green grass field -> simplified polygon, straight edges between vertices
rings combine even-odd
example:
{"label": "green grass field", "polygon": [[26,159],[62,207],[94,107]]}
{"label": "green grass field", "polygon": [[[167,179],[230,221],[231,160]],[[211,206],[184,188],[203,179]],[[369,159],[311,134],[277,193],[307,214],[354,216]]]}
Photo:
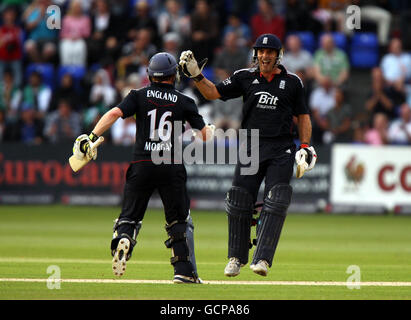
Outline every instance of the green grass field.
{"label": "green grass field", "polygon": [[[247,300],[278,299],[411,299],[411,286],[363,286],[359,289],[350,289],[345,286],[291,285],[253,285],[249,284],[233,285],[236,281],[312,281],[345,282],[350,275],[346,271],[350,265],[360,266],[361,282],[411,282],[411,221],[410,217],[386,216],[332,216],[323,214],[313,215],[288,214],[273,266],[267,277],[258,276],[251,271],[248,265],[243,268],[241,274],[235,278],[224,278],[223,271],[226,263],[227,241],[227,222],[224,212],[192,211],[195,229],[196,255],[200,277],[207,281],[231,281],[227,284],[181,285],[158,283],[66,283],[63,279],[115,279],[111,270],[111,256],[109,252],[113,221],[119,215],[119,208],[109,207],[19,206],[0,206],[0,279],[0,299],[145,299],[166,300],[183,299],[198,300],[243,299]],[[146,214],[136,247],[122,280],[171,280],[173,273],[169,260],[171,252],[163,245],[166,239],[163,212],[150,209]],[[51,265],[56,265],[60,268],[63,281],[60,289],[49,290],[45,282],[27,282],[3,281],[10,278],[29,279],[48,279],[47,268]]]}

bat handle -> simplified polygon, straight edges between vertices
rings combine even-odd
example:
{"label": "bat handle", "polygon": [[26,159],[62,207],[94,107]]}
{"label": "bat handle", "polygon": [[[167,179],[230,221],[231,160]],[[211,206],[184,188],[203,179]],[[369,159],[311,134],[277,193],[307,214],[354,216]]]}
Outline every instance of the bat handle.
{"label": "bat handle", "polygon": [[90,149],[93,150],[99,146],[104,140],[104,136],[103,138],[102,136],[98,138],[95,142],[91,143],[90,144]]}

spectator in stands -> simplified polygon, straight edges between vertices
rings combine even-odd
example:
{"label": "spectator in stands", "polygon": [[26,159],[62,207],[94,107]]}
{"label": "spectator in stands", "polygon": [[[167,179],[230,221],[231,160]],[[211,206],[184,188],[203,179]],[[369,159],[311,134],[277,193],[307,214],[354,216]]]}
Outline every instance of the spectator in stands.
{"label": "spectator in stands", "polygon": [[313,74],[313,59],[311,53],[303,49],[302,47],[300,38],[296,35],[289,35],[286,40],[286,50],[283,58],[282,63],[286,68],[289,72],[295,73],[299,70],[304,70],[305,74],[307,78],[311,78]]}
{"label": "spectator in stands", "polygon": [[47,12],[47,7],[53,3],[49,0],[34,0],[26,9],[22,18],[28,35],[24,47],[30,61],[35,62],[52,62],[56,54],[56,45],[58,38],[58,30],[47,28],[47,20],[49,16]]}
{"label": "spectator in stands", "polygon": [[365,143],[373,145],[382,145],[387,144],[388,140],[388,120],[387,116],[383,113],[376,113],[373,118],[372,121],[372,126],[366,130],[364,138]]}
{"label": "spectator in stands", "polygon": [[361,122],[357,122],[357,121],[353,123],[353,138],[352,143],[355,144],[365,144],[365,135],[366,131],[368,128],[366,125]]}
{"label": "spectator in stands", "polygon": [[0,82],[0,111],[4,112],[7,121],[16,122],[17,118],[18,105],[21,98],[21,92],[19,88],[15,84],[13,80],[13,73],[9,70],[6,69],[3,75],[3,81]]}
{"label": "spectator in stands", "polygon": [[[226,33],[224,40],[224,45],[222,49],[216,57],[213,65],[215,77],[217,82],[222,81],[232,75],[235,71],[246,67],[248,63],[248,49],[245,47],[240,47],[238,43],[238,38],[237,34],[233,32]],[[217,128],[229,128],[238,129],[240,125],[241,111],[239,107],[241,104],[242,98],[238,98],[223,102],[219,100],[214,101],[215,115],[215,124]]]}
{"label": "spectator in stands", "polygon": [[[305,31],[309,30],[315,34],[321,33],[322,29],[322,24],[317,20],[313,18],[312,9],[314,8],[309,3],[309,1],[291,0],[287,0],[286,23],[286,28],[287,32],[300,31]],[[315,7],[316,9],[316,2]]]}
{"label": "spectator in stands", "polygon": [[209,63],[212,63],[214,55],[214,47],[216,46],[219,33],[219,22],[218,15],[210,6],[206,0],[197,0],[195,3],[195,8],[191,16],[191,40],[191,47],[194,54],[199,61],[206,57],[209,59]]}
{"label": "spectator in stands", "polygon": [[324,81],[315,89],[313,91],[310,97],[309,106],[311,110],[312,114],[312,138],[315,143],[320,144],[324,142],[323,139],[324,132],[328,129],[328,125],[326,116],[330,110],[334,108],[336,104],[335,95],[336,90],[335,89],[330,78],[326,77]]}
{"label": "spectator in stands", "polygon": [[234,32],[228,32],[224,38],[223,46],[220,52],[216,55],[213,66],[215,75],[219,81],[221,81],[227,78],[235,72],[235,71],[246,67],[248,63],[248,59],[249,51],[245,46],[240,46],[238,40],[238,35]]}
{"label": "spectator in stands", "polygon": [[389,127],[388,132],[388,139],[389,143],[396,144],[411,144],[411,107],[405,103],[400,106],[400,117],[392,122]]}
{"label": "spectator in stands", "polygon": [[153,18],[152,8],[147,0],[136,0],[135,3],[135,13],[130,16],[126,21],[126,30],[124,33],[128,35],[125,40],[126,42],[133,41],[136,37],[138,35],[138,31],[142,29],[148,29],[151,35],[151,39],[154,45],[158,45],[159,39],[159,35],[157,23],[156,19]]}
{"label": "spectator in stands", "polygon": [[129,117],[125,119],[118,119],[113,125],[110,130],[113,143],[117,145],[129,146],[134,144],[136,136],[136,123],[134,117]]}
{"label": "spectator in stands", "polygon": [[405,93],[405,82],[411,80],[411,56],[409,53],[403,52],[402,45],[402,41],[398,38],[394,38],[390,41],[389,48],[389,53],[385,55],[382,59],[381,63],[381,67],[384,78],[388,86],[398,93]]}
{"label": "spectator in stands", "polygon": [[113,48],[119,48],[122,38],[124,38],[125,31],[122,26],[124,25],[123,21],[119,21],[117,17],[110,13],[107,0],[96,0],[94,4],[94,9],[91,16],[91,34],[90,38],[87,42],[88,46],[88,64],[91,65],[95,63],[107,63],[107,54],[101,54]]}
{"label": "spectator in stands", "polygon": [[116,101],[116,90],[112,85],[107,71],[103,69],[99,69],[94,76],[93,83],[90,93],[89,102],[90,107],[84,112],[84,125],[87,127],[95,122],[96,118],[104,114]]}
{"label": "spectator in stands", "polygon": [[145,68],[148,64],[150,57],[155,54],[157,50],[155,46],[151,42],[151,33],[149,29],[140,29],[134,41],[125,45],[122,51],[122,56],[119,60],[117,66],[117,73],[119,77],[125,77],[131,73],[137,72],[140,73],[142,67],[145,73]]}
{"label": "spectator in stands", "polygon": [[382,113],[386,115],[389,119],[393,119],[395,116],[394,102],[390,96],[389,88],[386,87],[384,83],[384,79],[380,68],[373,68],[372,73],[372,85],[371,92],[368,96],[368,98],[365,103],[365,109],[369,114],[372,119],[376,113]]}
{"label": "spectator in stands", "polygon": [[346,8],[350,3],[352,1],[344,0],[319,0],[318,3],[318,9],[314,13],[314,17],[323,24],[323,29],[328,32],[335,30],[342,33],[345,29],[346,17]]}
{"label": "spectator in stands", "polygon": [[44,135],[48,140],[48,141],[53,143],[68,142],[72,142],[77,136],[81,134],[81,120],[80,116],[77,112],[73,111],[71,106],[69,102],[64,100],[60,100],[58,104],[58,109],[52,112],[47,116],[44,131]]}
{"label": "spectator in stands", "polygon": [[22,29],[15,23],[16,19],[16,12],[14,8],[10,7],[4,10],[2,15],[3,23],[0,27],[0,79],[2,79],[5,68],[9,68],[12,70],[13,74],[15,85],[20,86],[22,83],[22,46],[23,48],[22,39]]}
{"label": "spectator in stands", "polygon": [[89,16],[83,13],[83,9],[80,0],[71,0],[69,9],[62,22],[62,28],[60,36],[61,37],[60,44],[60,62],[63,66],[67,65],[86,66],[87,62],[87,49],[86,40],[91,36],[91,21]]}
{"label": "spectator in stands", "polygon": [[227,21],[228,23],[224,28],[223,33],[223,37],[225,37],[227,33],[232,32],[236,33],[236,34],[238,38],[238,44],[241,46],[250,46],[252,43],[252,39],[251,30],[248,25],[242,22],[239,15],[235,13],[231,13],[233,14],[230,14]]}
{"label": "spectator in stands", "polygon": [[94,82],[90,94],[90,105],[95,106],[99,108],[109,108],[115,102],[116,98],[116,94],[115,90],[112,85],[108,74],[106,70],[101,69],[96,72],[94,78]]}
{"label": "spectator in stands", "polygon": [[5,134],[6,132],[6,126],[7,128],[6,122],[5,111],[1,109],[0,110],[0,142],[4,142],[2,141],[6,140]]}
{"label": "spectator in stands", "polygon": [[252,36],[254,41],[262,34],[271,33],[275,34],[282,42],[285,35],[285,19],[281,16],[276,14],[274,10],[272,2],[269,0],[258,0],[258,13],[252,16],[251,21]]}
{"label": "spectator in stands", "polygon": [[94,8],[91,15],[91,22],[93,38],[100,39],[105,39],[111,35],[117,35],[122,36],[115,31],[121,31],[119,24],[121,22],[116,19],[116,17],[111,14],[108,4],[107,0],[95,0],[94,4]]}
{"label": "spectator in stands", "polygon": [[179,58],[181,52],[181,48],[182,40],[179,34],[178,33],[170,32],[171,33],[164,34],[163,37],[163,50],[171,54],[177,59]]}
{"label": "spectator in stands", "polygon": [[160,36],[162,36],[169,32],[173,32],[178,34],[182,37],[188,37],[190,32],[190,17],[185,13],[183,8],[178,0],[167,0],[165,3],[165,10],[159,15],[158,20],[158,28]]}
{"label": "spectator in stands", "polygon": [[241,19],[246,22],[248,22],[250,17],[250,15],[255,9],[255,1],[245,0],[236,0],[231,2],[232,4],[232,12],[235,12],[240,15]]}
{"label": "spectator in stands", "polygon": [[79,111],[83,108],[85,104],[82,96],[78,92],[75,88],[73,76],[69,73],[67,73],[62,76],[60,84],[53,92],[51,104],[50,111],[53,111],[57,109],[59,101],[64,100],[68,101],[75,111]]}
{"label": "spectator in stands", "polygon": [[350,65],[346,54],[341,50],[335,47],[333,38],[331,34],[324,34],[321,39],[321,49],[316,50],[314,57],[314,76],[318,84],[321,84],[325,81],[329,80],[326,78],[330,78],[334,86],[343,86],[346,82],[349,76],[349,69]]}
{"label": "spectator in stands", "polygon": [[352,132],[351,128],[352,120],[351,122],[352,114],[351,108],[345,101],[345,97],[344,92],[341,88],[336,88],[335,93],[335,106],[326,114],[326,118],[327,130],[324,136],[326,141],[329,142],[347,143],[352,141]]}
{"label": "spectator in stands", "polygon": [[37,118],[35,110],[27,106],[22,109],[20,118],[16,124],[12,125],[12,129],[11,138],[10,136],[7,138],[13,141],[18,141],[29,144],[39,144],[43,142],[43,126],[44,128],[43,120]]}
{"label": "spectator in stands", "polygon": [[29,77],[29,81],[27,85],[23,89],[22,100],[21,105],[23,110],[26,109],[34,109],[36,113],[36,117],[39,119],[43,119],[49,109],[52,95],[52,91],[48,86],[44,84],[41,74],[37,71],[33,71]]}
{"label": "spectator in stands", "polygon": [[118,20],[122,21],[120,20],[124,19],[129,16],[129,0],[108,0],[109,8],[110,6],[110,12],[117,18],[121,18]]}
{"label": "spectator in stands", "polygon": [[138,89],[142,87],[144,82],[143,82],[141,78],[137,73],[133,73],[128,76],[121,90],[119,90],[116,87],[117,91],[117,97],[118,95],[120,101],[124,99],[130,91],[134,89]]}
{"label": "spectator in stands", "polygon": [[4,9],[9,7],[12,6],[16,9],[17,14],[20,15],[23,9],[31,0],[2,0],[0,6],[0,11],[3,11]]}

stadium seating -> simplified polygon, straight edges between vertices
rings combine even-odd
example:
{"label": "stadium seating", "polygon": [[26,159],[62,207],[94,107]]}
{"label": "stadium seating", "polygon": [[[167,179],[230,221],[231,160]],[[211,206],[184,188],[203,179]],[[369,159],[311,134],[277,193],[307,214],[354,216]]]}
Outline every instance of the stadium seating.
{"label": "stadium seating", "polygon": [[303,48],[311,53],[314,53],[317,48],[316,41],[315,37],[313,33],[309,31],[301,31],[297,32],[289,33],[292,34],[296,35],[300,38]]}
{"label": "stadium seating", "polygon": [[81,83],[86,74],[86,68],[82,66],[71,65],[69,66],[60,66],[58,70],[58,83],[60,83],[63,76],[68,73],[72,75],[74,82],[74,86],[76,90],[81,91]]}
{"label": "stadium seating", "polygon": [[362,68],[370,68],[375,66],[378,64],[379,54],[378,40],[376,34],[372,33],[355,33],[353,36],[351,45],[350,56],[351,63],[353,67]]}
{"label": "stadium seating", "polygon": [[40,73],[42,76],[44,83],[54,90],[55,86],[55,70],[53,64],[49,63],[30,63],[26,68],[25,72],[25,76],[26,80],[28,79],[32,72],[36,71]]}

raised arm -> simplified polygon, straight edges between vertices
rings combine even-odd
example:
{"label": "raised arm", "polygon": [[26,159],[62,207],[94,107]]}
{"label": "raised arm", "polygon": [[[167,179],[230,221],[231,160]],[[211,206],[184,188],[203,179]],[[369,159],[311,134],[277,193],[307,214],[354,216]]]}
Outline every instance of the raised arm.
{"label": "raised arm", "polygon": [[202,95],[208,100],[215,100],[221,97],[214,83],[209,80],[203,76],[203,79],[199,81],[195,81],[195,85]]}
{"label": "raised arm", "polygon": [[198,64],[192,52],[188,50],[183,52],[180,57],[180,61],[179,64],[182,71],[186,76],[194,80],[195,84],[197,88],[204,97],[209,100],[213,100],[217,99],[221,97],[214,83],[207,79],[202,75],[202,71],[208,59],[204,59]]}

